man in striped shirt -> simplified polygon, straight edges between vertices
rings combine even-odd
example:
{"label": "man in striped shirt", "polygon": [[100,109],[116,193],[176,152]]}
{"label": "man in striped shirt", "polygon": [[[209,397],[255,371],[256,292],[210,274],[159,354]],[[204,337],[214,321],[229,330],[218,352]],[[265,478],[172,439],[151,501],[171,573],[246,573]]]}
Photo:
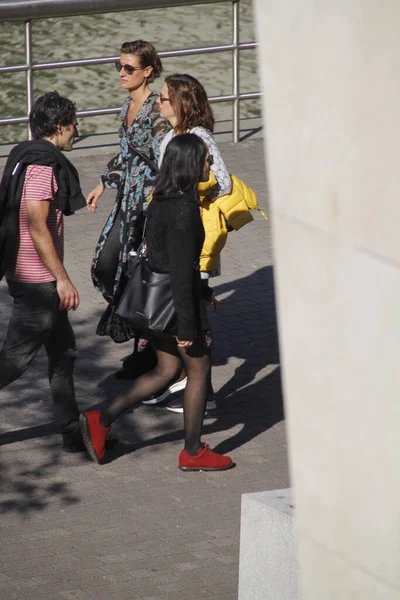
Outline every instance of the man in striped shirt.
{"label": "man in striped shirt", "polygon": [[[26,168],[20,203],[18,244],[8,265],[6,276],[10,294],[13,299],[13,307],[6,337],[0,353],[0,389],[14,381],[26,370],[41,347],[45,347],[49,361],[49,379],[56,412],[61,424],[64,450],[79,451],[84,449],[79,431],[79,411],[75,397],[73,370],[76,351],[75,338],[68,316],[68,311],[77,309],[79,305],[79,295],[63,265],[64,242],[63,214],[58,205],[59,186],[65,184],[57,180],[52,166],[40,164],[30,164]],[[45,140],[52,152],[69,151],[77,134],[77,123],[75,106],[73,102],[55,92],[48,92],[36,101],[28,118],[34,140]]]}

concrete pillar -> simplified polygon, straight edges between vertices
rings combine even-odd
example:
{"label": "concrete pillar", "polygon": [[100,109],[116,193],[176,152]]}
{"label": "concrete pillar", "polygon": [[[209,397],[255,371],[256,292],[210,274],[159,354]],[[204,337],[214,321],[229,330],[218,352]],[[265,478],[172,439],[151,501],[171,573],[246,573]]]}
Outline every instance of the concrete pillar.
{"label": "concrete pillar", "polygon": [[303,600],[398,600],[400,596],[400,123],[400,2],[394,0],[254,0],[260,47],[259,60],[264,96],[267,162],[276,265],[277,298],[292,482],[294,490],[300,581]]}
{"label": "concrete pillar", "polygon": [[239,581],[239,589],[238,600],[298,600],[297,567],[295,537],[293,529],[293,513],[292,496],[290,489],[242,494],[241,514]]}

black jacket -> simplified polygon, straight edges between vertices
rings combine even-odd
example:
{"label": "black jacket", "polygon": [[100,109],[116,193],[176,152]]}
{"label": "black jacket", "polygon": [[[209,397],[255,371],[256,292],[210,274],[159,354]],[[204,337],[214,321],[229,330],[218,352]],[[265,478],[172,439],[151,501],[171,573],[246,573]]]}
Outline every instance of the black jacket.
{"label": "black jacket", "polygon": [[201,332],[210,328],[203,300],[212,294],[212,289],[208,287],[200,277],[199,266],[199,259],[204,241],[204,228],[201,220],[199,204],[198,200],[185,194],[167,196],[155,195],[147,210],[146,237],[149,267],[156,272],[168,272],[171,276],[171,287],[174,304],[178,318],[178,329],[177,333],[180,340],[194,340]]}
{"label": "black jacket", "polygon": [[81,190],[78,173],[74,166],[54,144],[45,140],[34,140],[20,143],[12,149],[6,163],[0,185],[0,280],[4,275],[18,242],[19,228],[19,211],[26,170],[27,166],[34,164],[51,166],[58,184],[57,200],[59,209],[63,211],[64,215],[70,215],[87,204]]}

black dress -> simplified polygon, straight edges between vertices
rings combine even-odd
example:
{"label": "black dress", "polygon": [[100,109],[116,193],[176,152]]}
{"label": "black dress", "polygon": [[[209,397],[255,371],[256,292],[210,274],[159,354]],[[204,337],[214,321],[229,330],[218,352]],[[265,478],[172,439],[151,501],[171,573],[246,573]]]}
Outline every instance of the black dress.
{"label": "black dress", "polygon": [[181,341],[194,340],[210,329],[204,300],[212,295],[212,289],[200,278],[199,259],[205,237],[203,224],[201,220],[199,203],[197,198],[184,194],[166,196],[155,195],[149,206],[147,214],[146,236],[149,267],[153,270],[162,273],[171,273],[171,289],[178,320],[177,336]]}

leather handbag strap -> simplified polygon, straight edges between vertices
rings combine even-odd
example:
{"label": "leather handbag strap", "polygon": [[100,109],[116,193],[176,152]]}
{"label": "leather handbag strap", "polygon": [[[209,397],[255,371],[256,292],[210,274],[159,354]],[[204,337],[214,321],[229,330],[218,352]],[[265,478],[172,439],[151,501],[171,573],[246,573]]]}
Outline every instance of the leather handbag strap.
{"label": "leather handbag strap", "polygon": [[140,157],[143,162],[149,166],[151,170],[157,173],[158,171],[158,167],[156,163],[149,158],[143,153],[135,146],[129,144],[130,149],[134,152],[136,153],[136,155]]}

